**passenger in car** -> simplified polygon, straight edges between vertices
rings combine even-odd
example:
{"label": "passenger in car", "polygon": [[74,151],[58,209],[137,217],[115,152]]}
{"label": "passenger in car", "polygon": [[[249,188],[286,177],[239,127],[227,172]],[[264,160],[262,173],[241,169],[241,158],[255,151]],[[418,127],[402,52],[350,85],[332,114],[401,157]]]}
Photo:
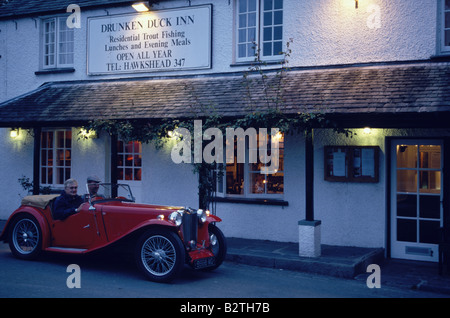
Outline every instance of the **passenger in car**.
{"label": "passenger in car", "polygon": [[89,176],[87,179],[88,194],[84,194],[83,193],[82,198],[84,202],[88,202],[90,198],[95,199],[102,199],[106,198],[103,195],[99,194],[98,195],[99,185],[101,182],[100,178],[97,176]]}
{"label": "passenger in car", "polygon": [[53,207],[53,215],[55,219],[60,220],[64,220],[69,216],[79,212],[81,210],[81,206],[84,202],[82,198],[77,194],[78,184],[75,179],[69,179],[65,181],[64,186],[65,187],[60,196],[56,198]]}

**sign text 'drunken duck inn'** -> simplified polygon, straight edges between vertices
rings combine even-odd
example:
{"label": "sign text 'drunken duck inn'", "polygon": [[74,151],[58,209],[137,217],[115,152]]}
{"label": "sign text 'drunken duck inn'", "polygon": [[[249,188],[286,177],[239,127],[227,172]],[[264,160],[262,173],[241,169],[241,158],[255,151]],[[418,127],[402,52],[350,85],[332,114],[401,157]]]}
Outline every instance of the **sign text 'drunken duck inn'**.
{"label": "sign text 'drunken duck inn'", "polygon": [[131,14],[97,17],[88,19],[88,58],[87,69],[89,75],[182,70],[211,68],[211,6],[207,5]]}

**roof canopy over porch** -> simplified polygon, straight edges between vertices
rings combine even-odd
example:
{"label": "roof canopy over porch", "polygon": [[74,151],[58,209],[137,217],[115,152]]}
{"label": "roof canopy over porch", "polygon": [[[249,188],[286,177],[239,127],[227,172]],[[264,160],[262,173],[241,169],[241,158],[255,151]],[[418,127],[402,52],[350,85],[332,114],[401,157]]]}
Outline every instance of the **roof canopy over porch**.
{"label": "roof canopy over porch", "polygon": [[[57,82],[48,82],[34,90],[0,104],[0,127],[16,127],[77,126],[92,120],[102,120],[139,119],[150,120],[203,117],[213,113],[226,117],[238,117],[250,112],[262,112],[276,106],[285,114],[295,114],[299,112],[321,112],[348,128],[369,126],[382,128],[407,127],[450,127],[447,117],[450,112],[450,63],[424,62],[406,64],[314,69],[306,70],[297,69],[284,73],[282,78],[273,73],[268,73],[265,85],[261,83],[262,75],[222,74],[186,77],[146,78]],[[280,102],[275,106],[267,102],[266,96],[273,96],[281,91]],[[264,95],[264,89],[268,90],[268,95]]]}

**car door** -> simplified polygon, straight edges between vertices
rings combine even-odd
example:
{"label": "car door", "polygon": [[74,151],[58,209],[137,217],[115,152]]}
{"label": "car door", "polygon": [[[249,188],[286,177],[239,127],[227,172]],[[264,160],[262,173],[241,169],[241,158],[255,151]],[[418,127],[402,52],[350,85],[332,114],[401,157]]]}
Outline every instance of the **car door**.
{"label": "car door", "polygon": [[75,248],[82,248],[89,249],[100,240],[102,239],[97,220],[96,211],[89,210],[89,203],[84,203],[80,212],[70,216],[64,220],[58,220],[53,222],[52,229],[52,247]]}

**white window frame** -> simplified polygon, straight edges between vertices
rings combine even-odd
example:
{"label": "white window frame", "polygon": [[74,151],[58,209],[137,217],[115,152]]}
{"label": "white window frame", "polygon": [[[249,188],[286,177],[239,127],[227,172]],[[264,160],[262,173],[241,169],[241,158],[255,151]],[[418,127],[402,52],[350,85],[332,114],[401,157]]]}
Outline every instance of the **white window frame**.
{"label": "white window frame", "polygon": [[[243,163],[243,172],[244,180],[241,194],[235,194],[227,193],[227,187],[226,164],[218,164],[214,173],[216,174],[216,196],[226,198],[236,198],[259,199],[284,199],[284,192],[285,176],[284,165],[285,167],[284,158],[285,141],[283,138],[283,142],[280,142],[279,146],[280,156],[283,156],[283,164],[277,172],[283,174],[283,193],[267,193],[267,191],[263,193],[253,193],[251,186],[251,175],[257,172],[252,170],[253,164],[249,162],[249,144],[248,139],[245,144],[245,163]],[[266,181],[269,175],[258,174],[264,176]],[[267,189],[267,185],[265,185],[265,191]],[[259,161],[259,152],[258,155],[258,163]],[[224,157],[224,163],[225,161],[225,155]]]}
{"label": "white window frame", "polygon": [[54,17],[50,18],[42,19],[42,69],[66,68],[74,66],[74,28],[69,28],[66,24],[66,17]]}
{"label": "white window frame", "polygon": [[[40,170],[40,183],[42,186],[61,187],[64,183],[64,181],[71,177],[72,172],[73,142],[73,133],[71,129],[63,128],[58,129],[43,129],[41,133]],[[53,132],[52,143],[51,147],[47,143],[43,142],[43,134]],[[64,145],[58,144],[58,133],[64,133]],[[43,171],[46,171],[51,170],[51,182],[49,182],[47,173],[44,182],[44,175]],[[58,156],[59,152],[64,154],[63,165],[59,164]],[[69,131],[71,135],[70,140],[70,145],[65,144],[67,139],[66,135]],[[58,180],[59,171],[62,171],[62,179]],[[51,164],[49,164],[48,158],[51,154],[52,157]],[[68,154],[69,159],[65,159],[67,154]],[[66,165],[67,161],[69,161],[69,165]]]}
{"label": "white window frame", "polygon": [[[250,62],[255,61],[257,52],[259,50],[259,59],[263,61],[278,61],[284,58],[283,51],[285,47],[283,39],[283,13],[284,7],[283,0],[271,0],[272,4],[272,8],[268,11],[264,6],[265,0],[235,0],[235,24],[235,41],[234,54],[236,62]],[[265,48],[270,42],[272,46],[271,55],[266,55]],[[245,12],[241,10],[240,5],[243,1],[247,3]],[[266,29],[270,29],[271,39],[264,36],[269,34],[263,31]],[[255,2],[256,6],[249,8],[249,1]],[[281,1],[281,8],[276,8],[273,6]],[[243,50],[245,45],[245,56],[241,56],[240,50]],[[277,17],[276,22],[279,22],[281,16],[281,24],[275,24],[275,16]],[[275,42],[280,46],[275,49],[273,47]],[[275,30],[278,38],[274,39]],[[266,21],[271,18],[270,24]],[[274,54],[274,50],[280,51]]]}
{"label": "white window frame", "polygon": [[[438,3],[438,37],[438,54],[450,54],[450,0],[439,0]],[[446,35],[446,31],[448,34],[448,40],[449,44],[447,46],[445,41]],[[446,27],[446,16],[448,17],[449,21]]]}
{"label": "white window frame", "polygon": [[[118,144],[117,155],[122,157],[122,163],[121,165],[118,157],[117,168],[116,166],[117,171],[122,170],[122,178],[118,171],[117,176],[118,180],[123,181],[138,181],[138,182],[142,181],[142,146],[142,142],[137,141],[126,142],[120,139],[118,141],[122,146],[121,148]],[[131,168],[131,172],[132,179],[126,179],[126,170]],[[125,163],[128,157],[132,158],[130,166]],[[134,144],[136,142],[139,144],[139,148],[137,152],[134,145]],[[140,179],[136,178],[136,172],[139,171]],[[127,146],[131,146],[131,149],[127,149]],[[138,165],[136,156],[138,157],[139,163]]]}

